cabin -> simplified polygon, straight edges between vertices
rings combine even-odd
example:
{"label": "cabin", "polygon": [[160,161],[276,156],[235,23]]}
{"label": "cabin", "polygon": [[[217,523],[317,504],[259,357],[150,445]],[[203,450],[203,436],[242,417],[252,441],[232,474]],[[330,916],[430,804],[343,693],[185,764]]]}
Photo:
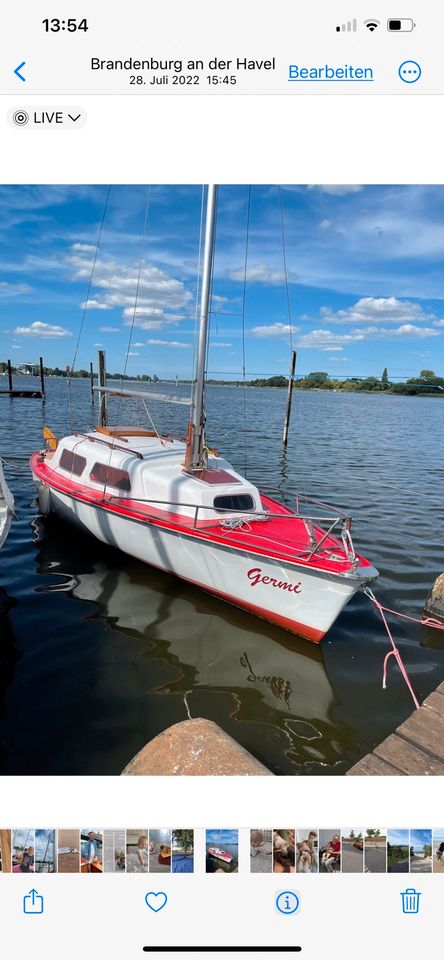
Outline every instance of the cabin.
{"label": "cabin", "polygon": [[193,521],[197,526],[243,513],[264,512],[258,489],[236,472],[228,461],[217,455],[209,454],[207,468],[190,474],[184,467],[186,448],[185,442],[171,437],[160,437],[151,431],[100,427],[87,434],[74,434],[59,441],[55,450],[45,455],[46,466],[68,481],[72,494],[76,486],[79,496],[92,492],[101,493],[108,499],[137,501],[138,505],[144,504],[155,514],[168,512]]}

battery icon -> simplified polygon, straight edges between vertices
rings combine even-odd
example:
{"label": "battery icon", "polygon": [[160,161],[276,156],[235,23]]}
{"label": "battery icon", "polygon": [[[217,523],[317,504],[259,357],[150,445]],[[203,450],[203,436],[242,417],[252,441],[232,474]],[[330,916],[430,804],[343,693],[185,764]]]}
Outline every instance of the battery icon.
{"label": "battery icon", "polygon": [[404,18],[402,19],[389,19],[387,22],[387,27],[390,32],[412,32],[416,25],[414,21],[410,18]]}

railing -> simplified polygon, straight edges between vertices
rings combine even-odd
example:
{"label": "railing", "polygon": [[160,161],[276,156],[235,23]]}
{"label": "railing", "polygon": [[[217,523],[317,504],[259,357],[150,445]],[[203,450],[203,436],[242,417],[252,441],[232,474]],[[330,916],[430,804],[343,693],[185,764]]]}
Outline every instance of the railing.
{"label": "railing", "polygon": [[[336,529],[340,538],[348,560],[353,563],[356,558],[350,531],[351,527],[351,516],[341,513],[330,516],[312,514],[308,515],[301,512],[301,505],[308,505],[317,507],[323,510],[335,510],[331,506],[308,496],[291,491],[284,491],[279,488],[261,487],[263,493],[268,490],[280,495],[296,497],[296,511],[281,513],[273,513],[265,509],[261,510],[238,510],[231,508],[214,507],[210,505],[190,503],[183,501],[169,501],[149,498],[110,496],[110,500],[122,500],[149,504],[156,507],[169,509],[178,507],[192,510],[193,521],[192,528],[197,530],[200,511],[212,512],[216,515],[215,519],[224,524],[224,520],[219,518],[221,514],[237,517],[239,522],[232,525],[232,529],[240,528],[242,524],[257,521],[284,520],[299,520],[304,522],[310,541],[310,547],[297,556],[307,555],[309,561],[319,551]],[[316,539],[314,525],[322,528],[322,535],[320,539]]]}

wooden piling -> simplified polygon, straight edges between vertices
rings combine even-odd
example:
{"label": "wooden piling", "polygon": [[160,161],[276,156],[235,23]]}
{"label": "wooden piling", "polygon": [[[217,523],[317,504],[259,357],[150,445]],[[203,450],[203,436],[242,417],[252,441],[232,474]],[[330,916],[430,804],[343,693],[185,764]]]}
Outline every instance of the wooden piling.
{"label": "wooden piling", "polygon": [[12,368],[10,358],[9,360],[8,358],[7,363],[8,381],[10,394],[12,394],[13,389],[12,378]]}
{"label": "wooden piling", "polygon": [[41,356],[39,359],[39,371],[40,375],[41,391],[42,399],[45,403],[45,391],[44,374],[43,359]]}
{"label": "wooden piling", "polygon": [[[106,358],[105,351],[99,349],[98,354],[98,387],[106,387]],[[107,416],[107,411],[106,394],[99,391],[99,401],[100,405],[98,422],[99,426],[106,426]]]}
{"label": "wooden piling", "polygon": [[285,417],[283,437],[283,445],[286,446],[288,442],[288,437],[291,413],[293,387],[296,362],[296,351],[292,351],[288,389],[286,410]]}
{"label": "wooden piling", "polygon": [[94,377],[93,364],[94,363],[90,362],[90,379],[91,397],[91,401],[94,405]]}

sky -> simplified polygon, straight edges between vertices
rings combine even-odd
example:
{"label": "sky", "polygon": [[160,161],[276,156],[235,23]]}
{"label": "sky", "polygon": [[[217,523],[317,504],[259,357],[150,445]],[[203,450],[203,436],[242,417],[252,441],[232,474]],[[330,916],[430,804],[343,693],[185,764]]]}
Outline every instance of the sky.
{"label": "sky", "polygon": [[55,831],[50,829],[41,829],[36,830],[35,839],[35,854],[36,860],[42,860],[45,856],[45,854],[50,861],[54,859],[55,853]]}
{"label": "sky", "polygon": [[215,829],[206,831],[206,844],[213,846],[220,846],[224,844],[238,844],[238,830],[223,829],[221,830]]}
{"label": "sky", "polygon": [[415,853],[422,853],[424,845],[428,845],[432,843],[432,830],[410,830],[410,845],[412,846]]}
{"label": "sky", "polygon": [[[426,368],[444,375],[444,186],[221,186],[219,193],[208,368],[208,376],[222,379],[241,378],[244,352],[247,378],[288,373],[291,348],[298,351],[297,374],[323,369],[335,377],[381,375],[385,366],[393,379],[414,376]],[[42,353],[47,366],[87,368],[101,347],[106,350],[108,372],[146,373],[168,379],[192,377],[202,188],[196,186],[61,186],[0,186],[0,359],[34,363]]]}
{"label": "sky", "polygon": [[389,830],[387,834],[387,838],[388,842],[393,846],[409,846],[409,829],[402,829],[400,830]]}

